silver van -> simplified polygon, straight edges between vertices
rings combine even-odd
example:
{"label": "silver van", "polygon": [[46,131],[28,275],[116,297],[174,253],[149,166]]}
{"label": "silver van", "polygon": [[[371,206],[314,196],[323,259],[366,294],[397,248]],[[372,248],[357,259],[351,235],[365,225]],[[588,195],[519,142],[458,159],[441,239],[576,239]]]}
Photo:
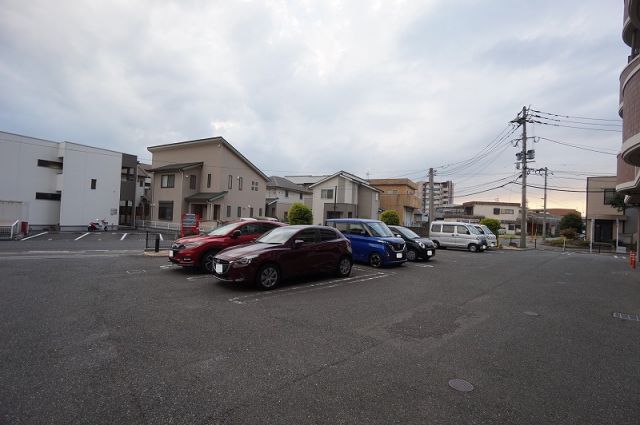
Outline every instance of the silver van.
{"label": "silver van", "polygon": [[482,234],[486,237],[488,247],[492,248],[496,248],[497,246],[497,238],[495,234],[485,225],[479,224],[475,224],[476,229]]}
{"label": "silver van", "polygon": [[430,227],[429,237],[438,248],[458,248],[467,249],[472,252],[483,252],[487,247],[487,239],[476,228],[473,224],[460,222],[434,221]]}

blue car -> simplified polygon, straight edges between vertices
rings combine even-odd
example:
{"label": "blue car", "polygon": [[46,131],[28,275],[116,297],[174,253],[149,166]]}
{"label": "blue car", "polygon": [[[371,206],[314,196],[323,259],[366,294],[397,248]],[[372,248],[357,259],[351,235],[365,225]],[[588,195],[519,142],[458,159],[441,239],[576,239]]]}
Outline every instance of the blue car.
{"label": "blue car", "polygon": [[405,241],[401,238],[395,237],[386,224],[378,220],[364,219],[348,218],[346,219],[329,219],[326,221],[327,225],[336,228],[351,241],[354,261],[367,263],[373,267],[377,267],[391,265],[398,265],[407,261],[406,254],[406,246]]}

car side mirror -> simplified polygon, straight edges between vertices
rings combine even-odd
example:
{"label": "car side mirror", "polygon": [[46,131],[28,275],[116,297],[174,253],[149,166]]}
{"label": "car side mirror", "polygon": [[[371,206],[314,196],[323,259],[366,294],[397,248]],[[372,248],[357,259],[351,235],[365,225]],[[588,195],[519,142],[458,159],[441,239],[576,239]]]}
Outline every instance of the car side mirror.
{"label": "car side mirror", "polygon": [[400,238],[401,238],[403,237],[399,234],[395,234],[394,236]]}
{"label": "car side mirror", "polygon": [[304,240],[300,239],[296,239],[295,241],[294,239],[294,248],[298,248],[302,245],[304,244]]}
{"label": "car side mirror", "polygon": [[233,238],[237,238],[241,235],[241,231],[240,230],[236,230],[232,232],[231,237]]}

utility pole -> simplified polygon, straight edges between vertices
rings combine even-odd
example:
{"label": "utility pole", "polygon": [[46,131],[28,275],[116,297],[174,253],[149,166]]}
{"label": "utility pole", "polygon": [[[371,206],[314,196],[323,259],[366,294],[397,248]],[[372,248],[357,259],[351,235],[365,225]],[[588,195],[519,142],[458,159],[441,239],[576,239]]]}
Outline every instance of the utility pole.
{"label": "utility pole", "polygon": [[515,156],[521,161],[522,179],[522,188],[521,211],[521,225],[520,248],[526,248],[527,224],[526,184],[528,171],[527,168],[527,163],[528,155],[530,154],[532,160],[534,154],[532,150],[530,153],[527,150],[527,140],[526,125],[528,117],[527,116],[528,110],[524,105],[522,110],[515,119],[510,122],[522,125],[522,151]]}
{"label": "utility pole", "polygon": [[434,196],[434,172],[433,168],[429,168],[429,192],[430,190],[429,199],[429,230],[431,226],[431,224],[435,219]]}
{"label": "utility pole", "polygon": [[544,242],[546,239],[546,225],[547,203],[547,184],[548,168],[546,167],[542,170],[544,170],[544,194],[543,215],[543,222],[542,226],[543,240]]}

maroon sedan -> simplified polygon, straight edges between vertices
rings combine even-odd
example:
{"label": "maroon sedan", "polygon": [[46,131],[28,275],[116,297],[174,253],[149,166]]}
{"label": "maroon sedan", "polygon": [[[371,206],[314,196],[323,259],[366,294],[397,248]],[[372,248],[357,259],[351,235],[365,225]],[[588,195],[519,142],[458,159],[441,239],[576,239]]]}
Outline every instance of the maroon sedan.
{"label": "maroon sedan", "polygon": [[276,227],[285,225],[284,224],[272,221],[249,220],[247,221],[233,222],[215,229],[209,233],[181,238],[174,241],[169,252],[169,260],[174,263],[186,267],[200,267],[204,272],[213,273],[213,259],[216,254],[226,248],[251,242],[266,232]]}
{"label": "maroon sedan", "polygon": [[217,254],[214,259],[214,276],[223,281],[242,282],[256,282],[262,289],[274,289],[283,279],[318,273],[334,273],[341,277],[346,277],[350,275],[353,260],[350,242],[339,232],[332,228],[323,226],[294,225],[276,228],[257,239],[255,243],[227,249]]}

